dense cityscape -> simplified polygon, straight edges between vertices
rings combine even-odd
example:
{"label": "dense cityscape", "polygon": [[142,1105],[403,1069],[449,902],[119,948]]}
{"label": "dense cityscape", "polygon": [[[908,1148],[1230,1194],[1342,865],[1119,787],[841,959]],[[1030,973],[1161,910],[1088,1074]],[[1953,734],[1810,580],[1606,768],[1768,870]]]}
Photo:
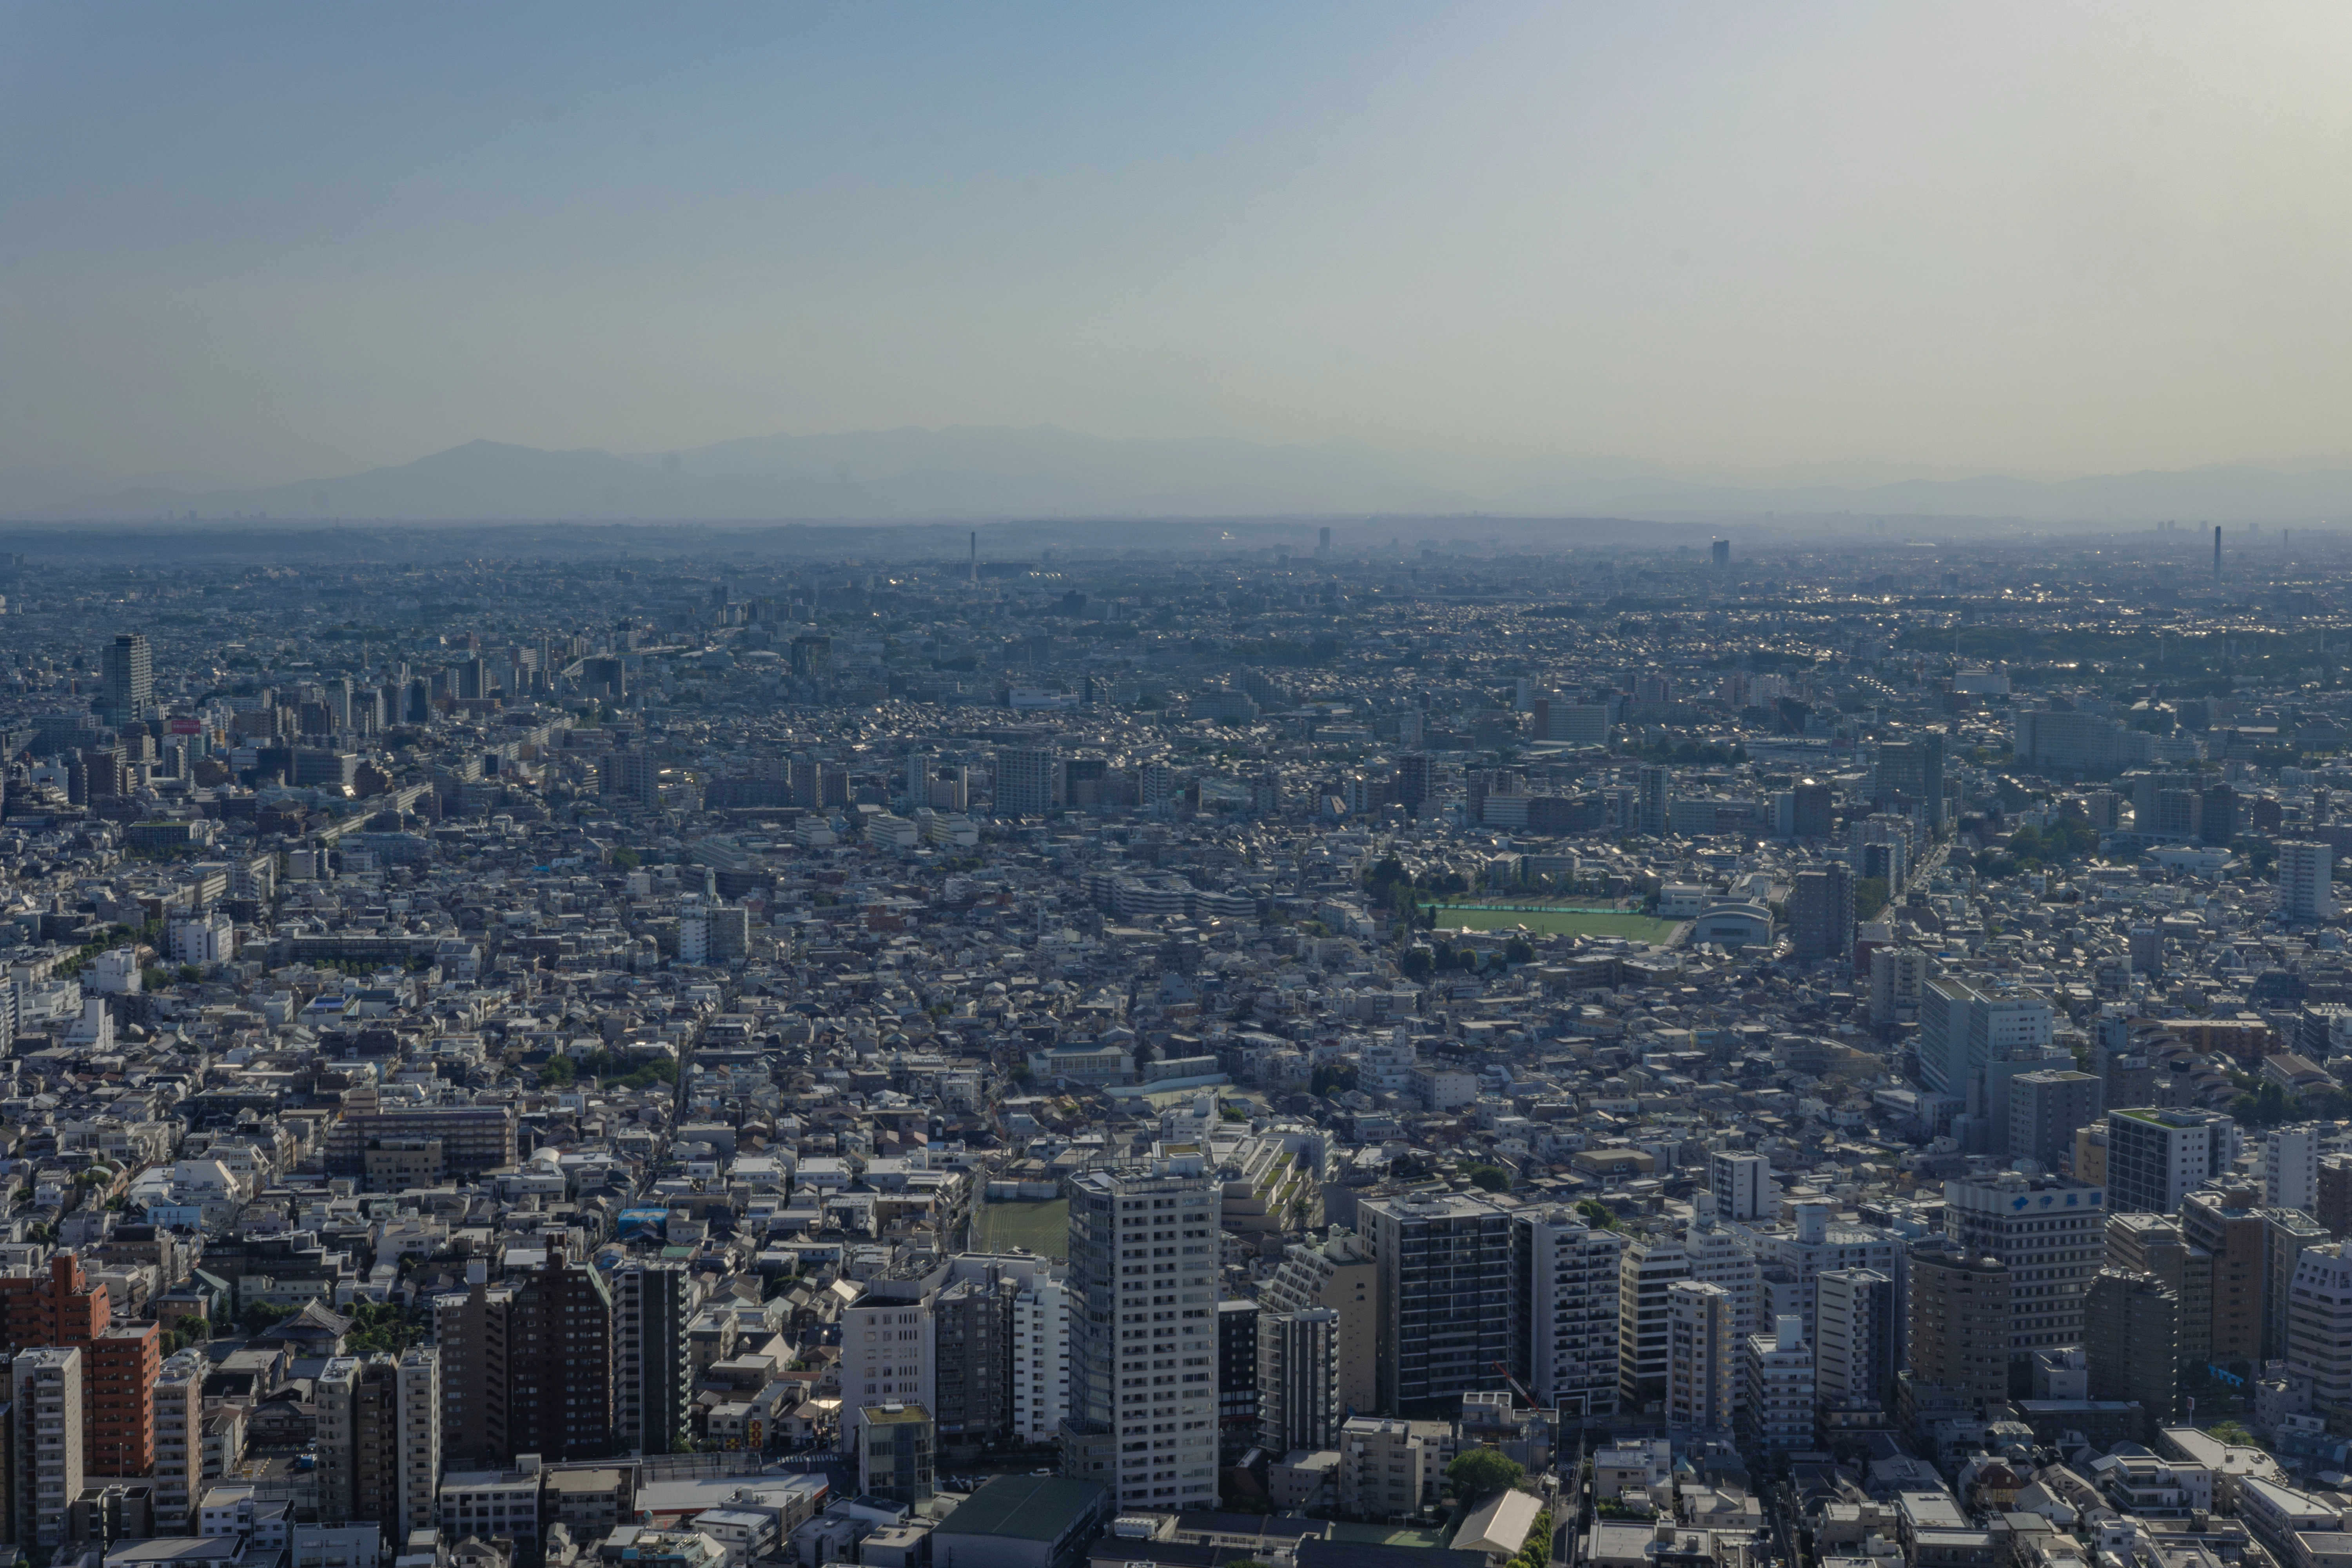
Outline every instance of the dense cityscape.
{"label": "dense cityscape", "polygon": [[1160,550],[1070,529],[973,532],[959,553],[887,528],[835,558],[757,530],[701,548],[551,552],[523,531],[99,545],[21,532],[0,564],[0,921],[9,928],[0,1109],[6,1531],[28,1563],[353,1568],[1158,1563],[1545,1568],[2314,1568],[2352,1554],[2352,971],[2331,866],[2352,838],[2348,604],[2336,536],[2186,530],[1802,547],[1781,536],[1547,548],[1539,527],[1238,525]]}

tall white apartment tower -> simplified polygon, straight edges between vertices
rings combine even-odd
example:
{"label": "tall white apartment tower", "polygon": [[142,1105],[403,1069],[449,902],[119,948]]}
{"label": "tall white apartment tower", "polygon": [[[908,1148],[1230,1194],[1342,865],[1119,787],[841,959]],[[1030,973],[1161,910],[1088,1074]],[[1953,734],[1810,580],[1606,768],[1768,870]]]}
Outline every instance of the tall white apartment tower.
{"label": "tall white apartment tower", "polygon": [[[193,1498],[202,1491],[202,1384],[211,1365],[201,1351],[191,1349],[179,1352],[163,1363],[155,1387],[155,1466],[153,1475],[153,1508],[157,1531],[171,1534],[187,1534]],[[438,1410],[433,1414],[437,1445]]]}
{"label": "tall white apartment tower", "polygon": [[1068,1276],[1070,1331],[1069,1412],[1063,1425],[1063,1474],[1105,1485],[1117,1510],[1207,1510],[1217,1499],[1217,1240],[1222,1189],[1201,1153],[1156,1152],[1146,1167],[1090,1171],[1072,1181]]}
{"label": "tall white apartment tower", "polygon": [[1668,1340],[1665,1412],[1670,1426],[1701,1432],[1729,1432],[1737,1411],[1740,1370],[1734,1354],[1733,1303],[1722,1286],[1685,1279],[1666,1287]]}
{"label": "tall white apartment tower", "polygon": [[397,1501],[401,1534],[436,1525],[442,1460],[441,1408],[443,1404],[439,1350],[432,1346],[413,1346],[399,1354],[395,1374],[396,1423],[400,1452],[397,1468]]}
{"label": "tall white apartment tower", "polygon": [[83,1487],[83,1362],[79,1347],[33,1349],[17,1353],[10,1367],[14,1411],[13,1479],[17,1540],[20,1544],[53,1550],[65,1544],[69,1531],[69,1510]]}
{"label": "tall white apartment tower", "polygon": [[1820,1399],[1891,1410],[1899,1356],[1898,1293],[1894,1278],[1873,1268],[1829,1270],[1819,1277],[1816,1343],[1818,1393]]}
{"label": "tall white apartment tower", "polygon": [[1539,1405],[1582,1416],[1613,1415],[1619,1405],[1620,1270],[1625,1242],[1616,1232],[1591,1227],[1572,1210],[1563,1206],[1551,1209],[1522,1209],[1514,1214],[1512,1258],[1517,1282],[1513,1311],[1522,1338],[1517,1349],[1524,1365],[1528,1389]]}
{"label": "tall white apartment tower", "polygon": [[2264,1205],[2315,1213],[2317,1192],[2317,1163],[2324,1139],[2332,1131],[2309,1122],[2273,1129],[2266,1136],[2263,1152]]}
{"label": "tall white apartment tower", "polygon": [[2336,911],[2332,893],[2332,847],[2325,843],[2285,841],[2278,843],[2278,908],[2289,919],[2306,921],[2331,919]]}
{"label": "tall white apartment tower", "polygon": [[1069,1373],[1069,1293],[1064,1281],[1041,1276],[1026,1284],[1013,1301],[1013,1387],[1012,1419],[1016,1433],[1026,1441],[1044,1441],[1055,1437],[1068,1411]]}

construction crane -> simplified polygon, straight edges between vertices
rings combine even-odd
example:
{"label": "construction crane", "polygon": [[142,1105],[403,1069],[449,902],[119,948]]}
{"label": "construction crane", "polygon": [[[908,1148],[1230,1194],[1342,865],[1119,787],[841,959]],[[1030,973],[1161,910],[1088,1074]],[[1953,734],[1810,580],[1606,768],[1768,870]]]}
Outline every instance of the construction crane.
{"label": "construction crane", "polygon": [[1521,1382],[1512,1374],[1506,1362],[1496,1361],[1490,1363],[1492,1370],[1498,1373],[1532,1411],[1543,1408]]}

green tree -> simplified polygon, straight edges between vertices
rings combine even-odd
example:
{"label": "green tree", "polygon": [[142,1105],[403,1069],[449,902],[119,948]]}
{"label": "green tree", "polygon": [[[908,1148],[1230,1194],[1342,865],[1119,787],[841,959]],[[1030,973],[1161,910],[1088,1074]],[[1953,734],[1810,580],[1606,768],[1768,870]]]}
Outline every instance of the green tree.
{"label": "green tree", "polygon": [[2294,1116],[2298,1110],[2294,1099],[2282,1084],[2265,1080],[2253,1092],[2238,1094],[2230,1103],[2230,1112],[2242,1124],[2262,1127],[2274,1126]]}
{"label": "green tree", "polygon": [[1595,1199],[1587,1199],[1576,1205],[1577,1210],[1594,1226],[1604,1229],[1614,1229],[1617,1224],[1615,1214],[1604,1204]]}
{"label": "green tree", "polygon": [[1515,966],[1532,963],[1536,955],[1533,945],[1523,936],[1513,936],[1505,945],[1504,957],[1507,963]]}
{"label": "green tree", "polygon": [[1416,983],[1425,983],[1434,972],[1435,964],[1432,950],[1425,946],[1417,945],[1408,949],[1399,960],[1399,969],[1403,977]]}
{"label": "green tree", "polygon": [[421,1342],[425,1329],[404,1308],[394,1303],[363,1303],[353,1308],[352,1326],[344,1344],[348,1353],[362,1354],[383,1352],[395,1354]]}
{"label": "green tree", "polygon": [[625,847],[615,848],[612,855],[612,863],[615,868],[625,871],[637,868],[641,862],[641,858],[635,849]]}
{"label": "green tree", "polygon": [[246,1304],[236,1314],[237,1324],[247,1334],[257,1334],[280,1321],[295,1315],[297,1309],[268,1301],[253,1301]]}
{"label": "green tree", "polygon": [[1486,1164],[1473,1164],[1465,1173],[1467,1178],[1474,1186],[1489,1193],[1501,1193],[1508,1190],[1510,1184],[1509,1173],[1502,1168]]}
{"label": "green tree", "polygon": [[1518,1485],[1525,1478],[1525,1468],[1496,1448],[1482,1447],[1464,1451],[1446,1466],[1446,1479],[1464,1500],[1476,1500]]}

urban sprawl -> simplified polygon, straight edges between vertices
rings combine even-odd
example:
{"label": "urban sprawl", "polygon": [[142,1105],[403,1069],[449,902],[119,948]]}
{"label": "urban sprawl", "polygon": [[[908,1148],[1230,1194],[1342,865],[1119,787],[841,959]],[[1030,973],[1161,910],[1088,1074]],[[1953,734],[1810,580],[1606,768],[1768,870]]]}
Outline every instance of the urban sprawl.
{"label": "urban sprawl", "polygon": [[1615,544],[1468,522],[1235,527],[1160,549],[1142,526],[1032,542],[809,554],[786,529],[707,549],[550,545],[494,529],[287,535],[283,550],[64,546],[0,557],[0,1531],[29,1568],[755,1568],[852,1563],[898,1568],[2352,1568],[2352,967],[2331,868],[2352,842],[2352,561],[2332,533],[2184,528],[1924,544],[1862,528],[1834,544],[1622,531]]}

